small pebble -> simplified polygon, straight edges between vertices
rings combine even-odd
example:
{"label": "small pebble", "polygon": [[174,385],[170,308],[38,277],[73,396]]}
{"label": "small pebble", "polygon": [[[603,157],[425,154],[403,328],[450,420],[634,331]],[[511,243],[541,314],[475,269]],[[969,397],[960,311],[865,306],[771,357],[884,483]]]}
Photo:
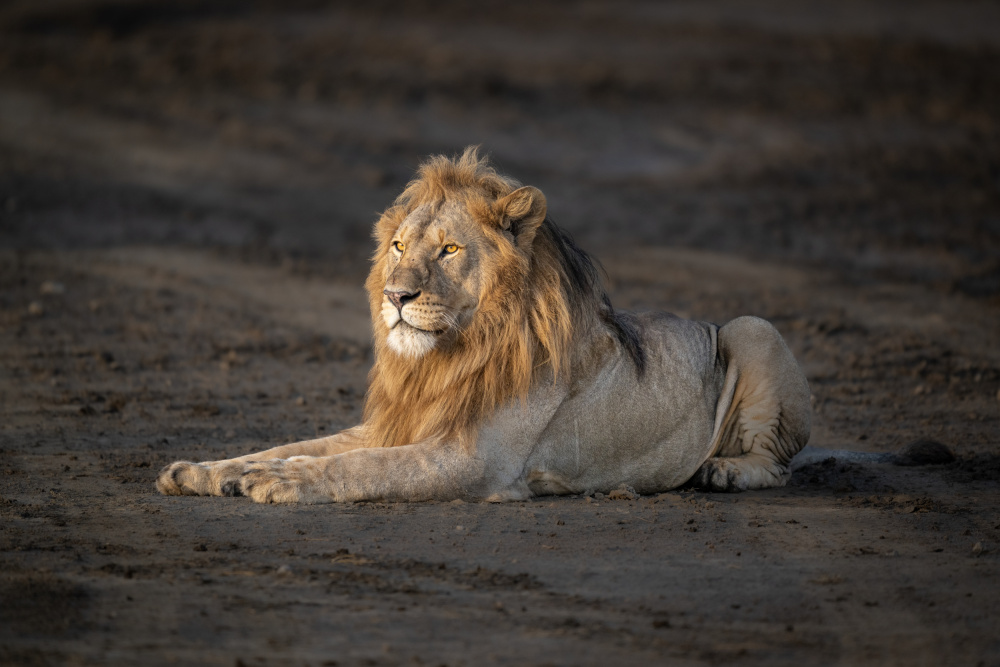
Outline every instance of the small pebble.
{"label": "small pebble", "polygon": [[42,295],[59,295],[65,293],[65,286],[61,283],[54,281],[46,281],[41,284],[40,291]]}
{"label": "small pebble", "polygon": [[981,555],[984,550],[983,546],[981,542],[978,542],[973,545],[972,549],[972,553],[977,556]]}
{"label": "small pebble", "polygon": [[28,306],[28,313],[33,316],[39,316],[44,314],[45,310],[44,306],[41,302],[37,301],[32,301]]}
{"label": "small pebble", "polygon": [[634,500],[640,497],[631,486],[623,485],[608,493],[608,498],[612,500]]}
{"label": "small pebble", "polygon": [[277,575],[292,575],[292,570],[290,566],[285,564],[278,567],[276,571]]}

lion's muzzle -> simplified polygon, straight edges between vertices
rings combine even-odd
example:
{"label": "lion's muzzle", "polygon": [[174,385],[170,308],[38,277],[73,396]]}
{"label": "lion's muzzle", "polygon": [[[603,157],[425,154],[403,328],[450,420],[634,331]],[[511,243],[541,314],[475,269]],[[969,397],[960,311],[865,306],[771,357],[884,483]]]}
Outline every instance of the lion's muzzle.
{"label": "lion's muzzle", "polygon": [[416,299],[420,296],[420,292],[411,292],[403,290],[391,290],[387,288],[382,292],[396,308],[400,313],[405,304]]}

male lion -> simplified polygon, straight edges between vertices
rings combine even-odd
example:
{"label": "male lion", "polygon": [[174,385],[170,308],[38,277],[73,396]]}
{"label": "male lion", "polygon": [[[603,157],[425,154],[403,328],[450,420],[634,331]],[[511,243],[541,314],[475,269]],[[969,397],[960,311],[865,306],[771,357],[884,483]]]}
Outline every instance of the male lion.
{"label": "male lion", "polygon": [[765,320],[743,316],[723,326],[681,319],[669,314],[623,314],[612,309],[593,263],[546,215],[546,200],[541,192],[499,174],[471,147],[459,158],[431,157],[374,227],[377,247],[367,284],[373,320],[375,360],[361,424],[330,437],[290,444],[230,460],[172,463],[160,472],[156,487],[165,494],[250,496],[256,502],[416,501],[429,499],[518,500],[537,495],[608,491],[626,483],[642,494],[668,490],[689,481],[711,490],[734,491],[784,485],[790,460],[808,441],[810,426],[809,390],[803,374],[777,331]]}

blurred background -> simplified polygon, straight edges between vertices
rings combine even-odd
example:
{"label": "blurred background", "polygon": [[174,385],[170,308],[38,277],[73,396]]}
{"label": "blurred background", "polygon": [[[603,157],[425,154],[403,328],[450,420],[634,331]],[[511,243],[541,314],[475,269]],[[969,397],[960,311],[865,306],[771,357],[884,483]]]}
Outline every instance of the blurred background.
{"label": "blurred background", "polygon": [[1000,296],[1000,7],[993,2],[611,2],[325,2],[318,0],[8,0],[0,6],[0,245],[22,249],[164,244],[221,248],[260,258],[298,259],[361,274],[370,251],[369,228],[426,156],[478,144],[507,172],[546,191],[552,217],[592,251],[654,245],[689,247],[830,268],[847,281],[907,281],[995,302]]}
{"label": "blurred background", "polygon": [[[813,664],[819,654],[841,664],[1000,664],[1000,442],[1000,2],[969,0],[697,0],[670,2],[215,0],[0,0],[0,665],[71,664],[361,664],[617,664]],[[609,506],[574,500],[493,505],[383,504],[281,508],[153,495],[155,472],[172,460],[215,460],[331,433],[359,423],[373,354],[364,279],[372,251],[370,228],[429,154],[455,154],[476,143],[506,172],[546,192],[550,215],[607,267],[611,298],[622,309],[660,309],[715,322],[754,313],[776,324],[811,383],[814,446],[888,453],[917,440],[937,440],[955,451],[957,463],[923,469],[823,461],[795,472],[787,488],[732,497],[670,494]]]}

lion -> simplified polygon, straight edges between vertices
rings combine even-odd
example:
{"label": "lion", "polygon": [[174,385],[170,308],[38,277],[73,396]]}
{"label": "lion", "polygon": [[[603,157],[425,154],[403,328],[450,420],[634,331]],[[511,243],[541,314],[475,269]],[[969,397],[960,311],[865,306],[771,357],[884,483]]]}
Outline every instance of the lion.
{"label": "lion", "polygon": [[361,423],[330,437],[294,443],[227,460],[171,463],[160,472],[155,486],[165,495],[247,496],[258,503],[451,500],[514,501],[541,495],[607,492],[627,484],[640,494],[662,492],[688,483],[707,490],[732,492],[781,486],[788,480],[790,459],[806,444],[810,433],[810,396],[806,379],[778,331],[763,319],[742,316],[722,326],[661,313],[629,314],[613,309],[593,260],[548,218],[544,193],[501,174],[473,146],[457,157],[432,156],[374,226],[376,249],[367,283],[374,333],[374,358]]}

